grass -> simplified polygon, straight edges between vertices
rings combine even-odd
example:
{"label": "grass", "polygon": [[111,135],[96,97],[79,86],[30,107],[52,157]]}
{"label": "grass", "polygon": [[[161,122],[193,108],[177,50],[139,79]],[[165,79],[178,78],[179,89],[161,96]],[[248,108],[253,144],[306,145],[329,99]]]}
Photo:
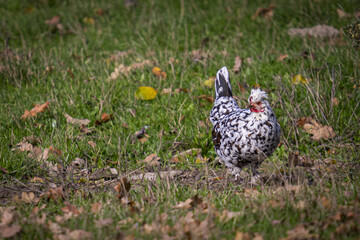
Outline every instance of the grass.
{"label": "grass", "polygon": [[[14,238],[30,239],[60,238],[59,234],[69,234],[70,230],[82,229],[91,233],[94,239],[114,238],[122,235],[130,238],[148,239],[169,237],[200,239],[231,239],[243,232],[245,239],[260,236],[266,239],[291,238],[292,234],[306,238],[336,238],[357,239],[359,235],[359,144],[360,140],[359,121],[360,84],[359,79],[359,52],[344,34],[332,39],[290,37],[287,32],[290,27],[310,27],[323,23],[341,30],[355,18],[339,18],[336,12],[338,8],[352,14],[360,5],[352,1],[276,1],[272,19],[251,18],[259,7],[269,7],[270,1],[204,1],[198,2],[142,1],[135,7],[126,8],[121,1],[52,1],[10,1],[0,7],[1,31],[0,79],[1,83],[0,141],[1,191],[2,215],[6,206],[14,205],[12,197],[23,192],[35,192],[36,197],[55,186],[64,188],[64,198],[42,199],[31,205],[19,200],[14,211],[19,217],[10,224],[20,224],[21,230]],[[211,126],[206,122],[213,104],[200,96],[214,96],[214,90],[201,84],[214,75],[219,68],[225,65],[231,70],[237,55],[243,60],[239,74],[230,71],[234,91],[240,105],[244,106],[251,88],[258,84],[269,91],[270,101],[282,129],[282,145],[261,167],[262,174],[267,181],[257,187],[236,183],[223,167],[216,164],[211,138]],[[93,188],[94,182],[86,178],[80,179],[68,174],[70,165],[76,158],[83,158],[90,172],[107,167],[116,168],[120,175],[129,177],[141,173],[177,170],[182,173],[175,178],[138,181],[130,180],[133,186],[127,196],[130,202],[119,201],[113,187],[119,181],[107,178]],[[44,163],[36,161],[25,152],[10,150],[25,137],[32,135],[40,139],[37,145],[42,151],[51,146],[62,151],[62,157],[51,153],[48,160],[68,171],[55,177],[43,168]],[[333,127],[336,134],[334,138],[317,142],[297,124],[298,119],[310,115],[321,124]],[[110,75],[119,64],[129,65],[149,59],[153,65],[121,75],[115,80],[111,80]],[[182,151],[200,147],[202,156],[210,160],[200,164],[195,153],[179,163],[172,162],[171,157]],[[133,94],[139,86],[150,86],[158,90],[156,98],[149,101],[137,100]],[[49,109],[33,119],[20,120],[24,111],[50,101]],[[91,134],[82,133],[80,127],[66,123],[64,112],[77,119],[89,119]],[[288,156],[295,152],[312,162],[309,166],[291,166]],[[68,220],[59,221],[59,216],[64,217],[65,201],[84,210],[78,216],[72,211]],[[148,125],[146,142],[132,141],[132,134]],[[148,166],[143,160],[154,152],[160,157],[161,166]],[[168,75],[166,79],[157,78],[150,70],[157,65]],[[101,119],[101,113],[113,114],[112,120],[97,126],[94,121]],[[292,78],[299,74],[310,80],[308,84],[293,84]],[[56,15],[60,16],[60,26],[50,26],[45,22]],[[193,198],[191,207],[178,209],[173,206]],[[102,202],[103,208],[98,213],[91,213],[92,204]],[[187,90],[172,94],[160,94],[166,88]],[[114,59],[116,51],[129,51],[127,55]],[[95,221],[111,218],[112,222],[103,226]],[[59,224],[60,230],[56,233],[51,223]],[[35,177],[43,178],[44,183],[31,181]],[[282,61],[276,60],[282,54],[289,55]],[[40,222],[41,213],[46,216],[46,221]],[[45,204],[45,208],[36,213],[35,206],[41,208]],[[200,56],[194,56],[195,50],[201,50]],[[93,149],[89,140],[97,144]],[[228,212],[236,213],[232,219]],[[240,85],[246,88],[243,94]],[[195,195],[203,200],[196,200]]]}

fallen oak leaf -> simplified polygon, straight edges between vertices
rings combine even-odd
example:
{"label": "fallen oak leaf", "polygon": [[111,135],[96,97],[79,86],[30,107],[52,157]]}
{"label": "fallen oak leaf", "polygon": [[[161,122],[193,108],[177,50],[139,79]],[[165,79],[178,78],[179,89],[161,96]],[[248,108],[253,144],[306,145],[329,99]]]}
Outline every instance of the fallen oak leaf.
{"label": "fallen oak leaf", "polygon": [[45,109],[47,109],[50,103],[49,101],[48,101],[41,105],[37,104],[36,104],[34,108],[29,111],[27,110],[26,109],[24,113],[20,118],[21,120],[33,117],[36,117],[38,113],[41,113],[45,111]]}
{"label": "fallen oak leaf", "polygon": [[314,119],[311,117],[304,117],[299,120],[298,123],[302,124],[305,131],[306,132],[313,135],[311,138],[312,140],[319,141],[322,139],[326,139],[325,140],[335,137],[336,135],[332,127],[328,126],[325,126],[319,123]]}

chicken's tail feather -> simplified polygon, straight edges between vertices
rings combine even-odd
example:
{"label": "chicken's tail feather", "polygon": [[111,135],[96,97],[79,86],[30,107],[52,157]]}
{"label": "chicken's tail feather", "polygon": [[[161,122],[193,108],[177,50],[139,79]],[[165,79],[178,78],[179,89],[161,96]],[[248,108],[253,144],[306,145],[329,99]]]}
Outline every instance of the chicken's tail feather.
{"label": "chicken's tail feather", "polygon": [[226,67],[224,65],[217,73],[216,79],[215,81],[215,85],[216,99],[217,99],[224,96],[227,97],[232,97],[232,89],[231,87],[229,73]]}

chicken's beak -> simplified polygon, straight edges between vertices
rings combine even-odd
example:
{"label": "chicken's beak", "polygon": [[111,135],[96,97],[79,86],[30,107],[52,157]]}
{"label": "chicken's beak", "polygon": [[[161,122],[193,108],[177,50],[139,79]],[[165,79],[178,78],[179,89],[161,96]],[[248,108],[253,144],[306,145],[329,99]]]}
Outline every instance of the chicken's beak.
{"label": "chicken's beak", "polygon": [[254,107],[252,103],[249,102],[246,107],[249,108]]}

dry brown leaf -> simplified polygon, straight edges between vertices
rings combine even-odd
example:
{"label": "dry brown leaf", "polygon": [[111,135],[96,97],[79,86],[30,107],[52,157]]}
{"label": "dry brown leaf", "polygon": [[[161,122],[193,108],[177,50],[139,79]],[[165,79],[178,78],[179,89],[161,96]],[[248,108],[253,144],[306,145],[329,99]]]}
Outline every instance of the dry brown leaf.
{"label": "dry brown leaf", "polygon": [[164,171],[157,173],[150,172],[142,174],[139,174],[134,176],[130,176],[130,179],[133,180],[142,180],[155,181],[159,176],[160,178],[161,179],[174,179],[174,178],[184,172],[179,170],[175,171],[173,170],[171,171]]}
{"label": "dry brown leaf", "polygon": [[244,215],[240,212],[231,212],[226,209],[225,208],[219,217],[220,222],[224,222],[225,223],[231,220],[232,219],[242,215]]}
{"label": "dry brown leaf", "polygon": [[84,126],[88,125],[91,121],[87,119],[77,119],[72,117],[66,113],[64,113],[64,115],[66,119],[67,123],[75,125],[84,125]]}
{"label": "dry brown leaf", "polygon": [[85,125],[81,125],[80,128],[80,132],[87,134],[92,132],[92,131],[88,129]]}
{"label": "dry brown leaf", "polygon": [[248,233],[240,232],[236,232],[236,234],[234,240],[252,240],[252,238],[250,234]]}
{"label": "dry brown leaf", "polygon": [[252,17],[253,20],[257,18],[258,17],[262,17],[267,19],[271,19],[273,16],[273,11],[275,7],[272,3],[268,8],[259,7],[256,11],[254,15]]}
{"label": "dry brown leaf", "polygon": [[188,199],[187,200],[183,202],[184,201],[181,201],[177,204],[174,206],[174,208],[179,209],[190,209],[191,207],[191,203],[194,201],[190,198]]}
{"label": "dry brown leaf", "polygon": [[316,26],[309,28],[291,28],[288,30],[288,34],[291,36],[297,36],[304,37],[308,36],[318,38],[332,38],[336,37],[339,33],[339,30],[335,29],[334,27],[325,25],[316,25]]}
{"label": "dry brown leaf", "polygon": [[104,219],[94,220],[95,226],[95,227],[100,228],[105,227],[103,226],[108,226],[113,224],[113,220],[110,218],[106,218]]}
{"label": "dry brown leaf", "polygon": [[202,95],[198,96],[198,98],[206,100],[208,103],[213,103],[214,101],[213,97],[211,96],[205,95]]}
{"label": "dry brown leaf", "polygon": [[12,212],[13,208],[5,208],[2,213],[1,219],[1,223],[0,225],[4,225],[3,226],[11,224],[15,219],[16,216],[14,212]]}
{"label": "dry brown leaf", "polygon": [[185,209],[196,208],[205,209],[207,208],[207,204],[202,201],[201,197],[200,197],[197,195],[196,195],[193,197],[188,199],[183,202],[181,201],[173,207],[176,209]]}
{"label": "dry brown leaf", "polygon": [[65,207],[62,207],[61,210],[63,212],[66,214],[70,214],[74,216],[77,216],[82,213],[84,209],[82,208],[84,207],[82,207],[78,209],[77,208],[77,207],[69,203],[70,202],[65,201],[65,203],[64,201]]}
{"label": "dry brown leaf", "polygon": [[95,202],[97,203],[93,203],[91,206],[91,212],[95,214],[99,213],[101,211],[102,207],[103,206],[101,202]]}
{"label": "dry brown leaf", "polygon": [[150,126],[144,126],[146,127],[142,127],[139,131],[134,132],[136,133],[131,136],[131,142],[134,143],[138,140],[138,141],[142,142],[147,141],[147,138],[149,138],[149,135],[146,134],[146,129],[150,128],[148,127]]}
{"label": "dry brown leaf", "polygon": [[206,125],[204,121],[199,121],[198,124],[198,126],[202,128],[205,127],[206,127]]}
{"label": "dry brown leaf", "polygon": [[353,16],[351,14],[347,13],[344,11],[340,9],[338,9],[336,10],[339,18],[347,18]]}
{"label": "dry brown leaf", "polygon": [[24,141],[17,143],[14,148],[10,149],[13,151],[21,151],[23,152],[28,151],[32,151],[33,149],[33,145],[25,141]]}
{"label": "dry brown leaf", "polygon": [[50,103],[48,100],[47,102],[41,105],[37,104],[36,104],[34,108],[29,111],[27,110],[25,110],[24,114],[19,118],[21,119],[25,119],[33,117],[36,117],[38,113],[40,113],[44,112],[45,109],[47,109]]}
{"label": "dry brown leaf", "polygon": [[327,197],[323,196],[320,201],[323,207],[329,209],[331,208],[331,202]]}
{"label": "dry brown leaf", "polygon": [[68,234],[62,235],[65,236],[61,239],[77,240],[86,239],[92,239],[93,237],[92,233],[90,232],[85,231],[80,229],[76,230],[74,230],[67,233]]}
{"label": "dry brown leaf", "polygon": [[291,167],[299,166],[306,167],[310,167],[314,165],[314,160],[308,157],[299,155],[299,153],[295,152],[291,152],[290,151],[288,159],[290,168]]}
{"label": "dry brown leaf", "polygon": [[110,79],[113,80],[117,79],[121,74],[127,76],[129,73],[138,69],[142,69],[153,64],[152,61],[148,60],[144,60],[144,61],[137,63],[133,63],[132,65],[128,66],[121,64],[116,68],[115,68],[114,72],[111,73]]}
{"label": "dry brown leaf", "polygon": [[259,196],[260,194],[260,193],[257,189],[253,188],[245,188],[244,191],[244,195],[247,197],[251,198],[255,198]]}
{"label": "dry brown leaf", "polygon": [[60,150],[52,146],[50,146],[49,149],[50,152],[54,154],[59,156],[63,156],[63,152]]}
{"label": "dry brown leaf", "polygon": [[18,198],[18,197],[16,194],[13,198],[14,202],[18,203],[19,204],[23,203],[32,204],[36,204],[38,203],[40,199],[36,197],[34,193],[32,192],[26,193],[28,192],[22,192],[21,194],[21,198]]}
{"label": "dry brown leaf", "polygon": [[20,225],[15,224],[10,226],[5,225],[1,225],[0,228],[0,237],[3,238],[9,238],[13,237],[18,233],[20,232],[22,228],[21,227]]}
{"label": "dry brown leaf", "polygon": [[102,113],[101,118],[101,120],[95,120],[95,125],[101,125],[103,123],[107,122],[112,119],[113,114]]}
{"label": "dry brown leaf", "polygon": [[168,94],[172,93],[172,89],[170,88],[166,88],[162,90],[161,94]]}
{"label": "dry brown leaf", "polygon": [[189,89],[185,88],[178,88],[174,90],[175,93],[179,93],[182,92],[186,93],[189,92]]}
{"label": "dry brown leaf", "polygon": [[122,177],[115,187],[114,188],[117,193],[118,193],[117,197],[120,199],[126,196],[127,196],[128,193],[131,187],[131,183],[128,181],[126,177]]}
{"label": "dry brown leaf", "polygon": [[191,53],[191,55],[194,60],[194,61],[205,60],[210,57],[208,53],[203,51],[202,49],[195,49],[197,50],[192,50]]}
{"label": "dry brown leaf", "polygon": [[337,106],[339,105],[339,101],[338,98],[334,97],[331,99],[331,101],[332,105]]}
{"label": "dry brown leaf", "polygon": [[63,187],[58,187],[54,189],[49,189],[48,192],[41,194],[40,197],[43,197],[48,200],[52,199],[53,200],[56,202],[58,202],[58,200],[63,199],[65,198],[65,194],[63,190]]}
{"label": "dry brown leaf", "polygon": [[332,127],[328,126],[325,126],[319,123],[314,119],[311,117],[304,117],[298,120],[298,124],[301,128],[302,125],[304,129],[307,133],[314,135],[310,138],[315,141],[321,141],[319,140],[324,139],[326,140],[335,137],[336,135]]}
{"label": "dry brown leaf", "polygon": [[88,141],[88,144],[93,148],[94,152],[96,148],[96,143],[92,141]]}
{"label": "dry brown leaf", "polygon": [[250,65],[254,62],[253,58],[249,57],[247,59],[246,57],[246,62]]}
{"label": "dry brown leaf", "polygon": [[315,234],[310,234],[309,230],[307,230],[303,224],[298,224],[294,229],[287,231],[287,237],[285,238],[280,239],[283,240],[291,240],[308,239],[316,239],[319,237]]}
{"label": "dry brown leaf", "polygon": [[76,168],[81,169],[85,166],[86,163],[84,159],[80,158],[76,157],[78,158],[74,158],[76,159],[70,163],[72,167]]}
{"label": "dry brown leaf", "polygon": [[187,150],[173,156],[170,161],[173,162],[181,162],[183,161],[190,156],[194,156],[199,157],[201,156],[201,148],[194,148]]}
{"label": "dry brown leaf", "polygon": [[110,61],[115,61],[119,60],[119,59],[129,55],[129,54],[133,53],[133,50],[128,50],[126,51],[118,51],[110,56]]}
{"label": "dry brown leaf", "polygon": [[160,78],[166,79],[167,75],[166,73],[162,71],[159,67],[153,67],[152,72],[153,74]]}
{"label": "dry brown leaf", "polygon": [[213,217],[209,216],[202,221],[199,220],[194,218],[194,213],[190,211],[191,212],[188,212],[186,216],[179,219],[175,224],[173,228],[173,231],[175,231],[176,235],[179,239],[209,239],[210,235],[210,231],[214,228],[214,222]]}
{"label": "dry brown leaf", "polygon": [[242,63],[242,61],[240,57],[238,56],[236,56],[235,59],[233,70],[235,73],[238,73],[240,70]]}
{"label": "dry brown leaf", "polygon": [[156,153],[155,153],[148,155],[144,160],[144,162],[150,165],[150,166],[159,165],[160,165],[160,161],[159,163],[160,157],[158,157]]}
{"label": "dry brown leaf", "polygon": [[58,16],[54,16],[50,19],[45,21],[46,24],[50,26],[55,26],[60,23],[60,17]]}
{"label": "dry brown leaf", "polygon": [[277,61],[282,61],[286,59],[287,57],[288,59],[288,54],[280,54],[277,59]]}
{"label": "dry brown leaf", "polygon": [[273,225],[277,225],[281,223],[281,221],[279,220],[275,220],[277,219],[271,221],[272,226]]}

